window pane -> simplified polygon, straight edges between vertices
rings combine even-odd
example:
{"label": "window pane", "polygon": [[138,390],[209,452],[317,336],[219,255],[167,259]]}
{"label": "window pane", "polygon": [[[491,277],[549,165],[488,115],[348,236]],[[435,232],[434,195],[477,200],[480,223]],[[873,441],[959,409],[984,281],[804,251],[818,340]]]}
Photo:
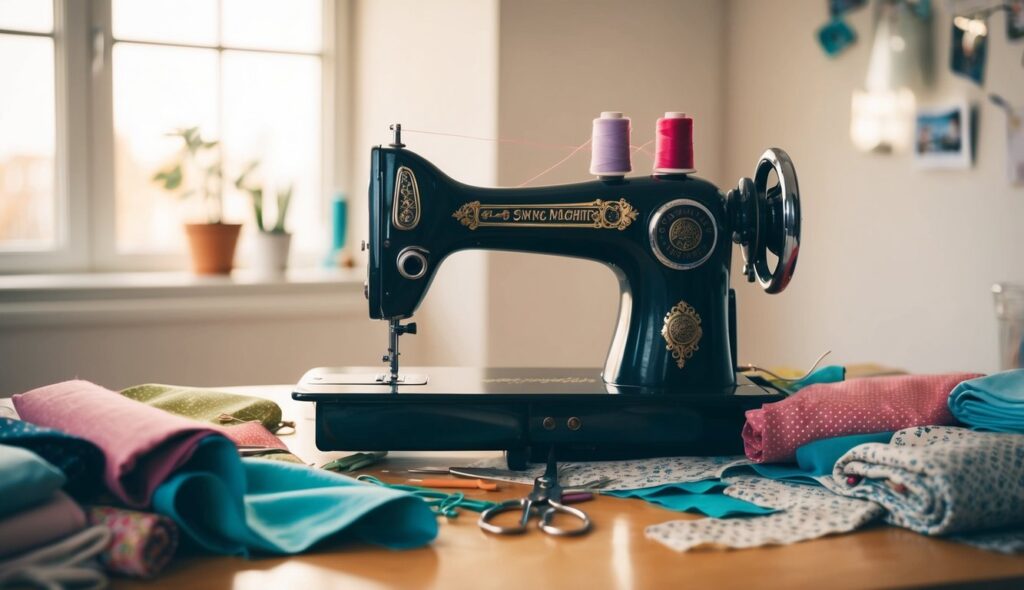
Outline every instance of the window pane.
{"label": "window pane", "polygon": [[0,28],[4,29],[48,33],[53,31],[53,0],[0,0]]}
{"label": "window pane", "polygon": [[[223,139],[226,158],[226,184],[234,191],[233,182],[241,166],[254,159],[262,161],[256,178],[263,182],[268,194],[290,184],[294,185],[294,193],[287,219],[288,229],[294,233],[293,244],[296,249],[310,251],[324,249],[321,165],[321,74],[319,57],[226,51],[223,57],[223,94],[224,100]],[[248,221],[253,219],[249,202],[245,197],[228,202],[230,212]],[[268,220],[276,219],[276,207],[268,203]]]}
{"label": "window pane", "polygon": [[115,39],[168,42],[185,44],[216,45],[218,40],[217,0],[112,0],[112,33]]}
{"label": "window pane", "polygon": [[[219,132],[217,112],[217,54],[216,50],[150,46],[119,43],[113,47],[113,86],[115,141],[115,170],[118,249],[123,252],[182,251],[184,242],[181,225],[184,220],[203,220],[203,211],[198,199],[180,200],[152,182],[153,175],[168,164],[182,147],[181,139],[166,136],[175,129],[199,126],[205,139],[216,139]],[[193,179],[187,172],[183,185],[193,186]]]}
{"label": "window pane", "polygon": [[223,0],[223,42],[224,46],[311,52],[319,52],[322,46],[322,0]]}
{"label": "window pane", "polygon": [[51,249],[56,245],[55,192],[55,84],[53,39],[0,34],[0,78],[3,82],[3,89],[0,93],[0,250]]}

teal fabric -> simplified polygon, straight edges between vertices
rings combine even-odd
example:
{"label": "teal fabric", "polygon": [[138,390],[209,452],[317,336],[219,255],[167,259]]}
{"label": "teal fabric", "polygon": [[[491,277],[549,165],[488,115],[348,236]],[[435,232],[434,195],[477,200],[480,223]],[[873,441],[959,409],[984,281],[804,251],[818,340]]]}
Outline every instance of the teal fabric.
{"label": "teal fabric", "polygon": [[640,499],[670,510],[680,512],[696,512],[715,518],[744,515],[760,515],[772,513],[776,510],[761,507],[749,502],[724,495],[722,491],[729,485],[719,480],[705,480],[705,481],[670,484],[655,487],[629,490],[603,491],[601,494],[615,497]]}
{"label": "teal fabric", "polygon": [[794,394],[801,389],[810,385],[817,384],[841,382],[845,380],[845,367],[833,365],[829,365],[818,369],[800,380],[787,384],[785,388]]}
{"label": "teal fabric", "polygon": [[948,400],[949,409],[957,420],[975,430],[1010,433],[1024,433],[1024,369],[1016,369],[965,381],[953,389]]}
{"label": "teal fabric", "polygon": [[24,508],[49,500],[53,494],[65,484],[66,479],[61,471],[34,453],[23,448],[4,445],[0,445],[0,517],[16,512]]}
{"label": "teal fabric", "polygon": [[823,439],[806,444],[798,448],[796,452],[797,464],[754,464],[750,466],[763,477],[797,483],[820,485],[816,478],[831,475],[836,461],[849,450],[862,444],[875,442],[888,444],[892,437],[892,431],[883,433],[861,434]]}
{"label": "teal fabric", "polygon": [[362,483],[343,475],[289,463],[259,459],[240,459],[232,442],[222,436],[211,436],[201,442],[191,460],[156,490],[153,499],[154,511],[168,516],[176,522],[185,536],[202,548],[213,553],[248,556],[252,551],[279,554],[298,553],[327,538],[366,542],[395,549],[418,547],[436,538],[438,527],[435,516],[423,501],[407,493]]}

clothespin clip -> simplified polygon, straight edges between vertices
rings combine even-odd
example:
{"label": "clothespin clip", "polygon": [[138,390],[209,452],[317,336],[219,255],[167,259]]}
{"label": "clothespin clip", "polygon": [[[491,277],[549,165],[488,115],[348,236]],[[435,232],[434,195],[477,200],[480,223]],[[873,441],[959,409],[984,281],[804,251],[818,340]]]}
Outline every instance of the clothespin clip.
{"label": "clothespin clip", "polygon": [[339,459],[331,461],[322,466],[322,469],[340,472],[351,472],[371,466],[377,463],[387,455],[387,451],[377,451],[368,453],[358,453]]}
{"label": "clothespin clip", "polygon": [[1022,122],[1013,106],[1004,98],[994,93],[989,93],[989,100],[995,105],[1003,109],[1007,116],[1010,126],[1014,129],[1020,128]]}

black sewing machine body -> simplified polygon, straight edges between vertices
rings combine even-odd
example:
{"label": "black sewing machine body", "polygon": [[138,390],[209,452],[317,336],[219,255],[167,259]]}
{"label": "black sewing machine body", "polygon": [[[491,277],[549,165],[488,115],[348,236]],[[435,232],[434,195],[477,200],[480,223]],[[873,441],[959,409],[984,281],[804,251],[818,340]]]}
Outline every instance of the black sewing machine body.
{"label": "black sewing machine body", "polygon": [[[724,197],[714,185],[692,176],[643,177],[524,189],[481,189],[454,181],[424,159],[406,149],[374,148],[372,155],[368,293],[371,318],[410,318],[421,302],[444,258],[455,252],[474,248],[552,254],[590,259],[604,263],[618,276],[621,293],[618,323],[603,372],[604,381],[614,385],[656,387],[682,391],[699,386],[724,387],[736,382],[729,285],[731,242]],[[406,231],[393,222],[401,197],[401,181],[411,182],[418,193],[419,221]],[[424,253],[422,275],[400,272],[399,256],[410,249]],[[690,248],[686,252],[671,243],[670,228],[681,223],[692,232],[687,236],[675,236],[676,243]],[[655,241],[674,268],[670,267],[654,254]],[[675,335],[662,333],[674,327]]]}
{"label": "black sewing machine body", "polygon": [[[371,154],[369,261],[366,289],[370,317],[390,322],[389,373],[369,369],[321,368],[307,372],[292,397],[317,403],[317,444],[323,450],[505,449],[520,459],[541,445],[555,444],[583,458],[683,454],[729,454],[743,451],[739,435],[746,410],[782,398],[778,390],[737,377],[735,297],[730,287],[731,246],[734,241],[743,248],[746,278],[759,281],[770,294],[781,291],[791,278],[799,248],[799,196],[792,164],[782,150],[768,150],[758,164],[754,179],[744,179],[725,196],[709,182],[687,174],[629,178],[618,177],[568,185],[515,189],[478,188],[457,182],[402,145],[398,134],[391,147],[374,147]],[[450,254],[467,249],[489,249],[561,255],[599,261],[613,270],[620,284],[620,309],[604,370],[515,369],[489,370],[423,368],[409,373],[399,372],[398,345],[401,334],[415,333],[415,324],[400,324],[417,310],[441,264]],[[779,257],[774,272],[767,265],[768,251]],[[773,172],[779,183],[768,187]]]}

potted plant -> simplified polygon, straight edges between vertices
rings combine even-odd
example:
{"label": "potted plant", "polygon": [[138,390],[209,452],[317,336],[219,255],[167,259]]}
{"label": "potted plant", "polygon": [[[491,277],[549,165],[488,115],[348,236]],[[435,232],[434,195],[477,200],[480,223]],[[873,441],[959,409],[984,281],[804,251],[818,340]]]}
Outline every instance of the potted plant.
{"label": "potted plant", "polygon": [[177,192],[180,198],[185,199],[192,197],[198,198],[205,211],[207,223],[186,223],[185,228],[189,243],[193,269],[196,274],[227,274],[231,272],[241,224],[224,223],[221,183],[222,175],[221,163],[216,150],[218,141],[204,141],[198,127],[178,129],[168,135],[180,138],[184,144],[175,159],[167,168],[156,173],[152,180],[171,192]]}
{"label": "potted plant", "polygon": [[276,191],[275,216],[273,222],[268,219],[263,186],[250,183],[250,176],[259,165],[258,160],[249,163],[235,181],[235,187],[250,194],[252,201],[254,216],[258,231],[254,241],[254,253],[253,268],[260,276],[277,277],[283,275],[286,269],[290,249],[291,235],[284,227],[293,192],[293,185]]}

